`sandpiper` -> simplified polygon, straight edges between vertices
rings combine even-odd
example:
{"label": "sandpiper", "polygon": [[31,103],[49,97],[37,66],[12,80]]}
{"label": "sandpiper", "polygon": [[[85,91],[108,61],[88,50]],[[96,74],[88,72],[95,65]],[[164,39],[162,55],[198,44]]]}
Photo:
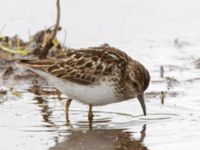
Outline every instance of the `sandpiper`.
{"label": "sandpiper", "polygon": [[85,104],[89,105],[88,119],[93,120],[92,106],[97,106],[104,105],[112,103],[120,102],[126,100],[137,97],[141,105],[144,115],[146,115],[146,108],[143,95],[149,84],[150,78],[149,73],[145,67],[142,64],[128,56],[126,53],[116,48],[106,45],[102,45],[104,46],[86,48],[77,50],[73,49],[68,50],[66,53],[59,55],[54,58],[48,58],[40,60],[24,60],[20,62],[23,66],[39,75],[45,79],[62,93],[68,96],[68,99],[66,103],[66,108],[67,120],[68,118],[68,113],[70,104],[73,99],[77,100]]}

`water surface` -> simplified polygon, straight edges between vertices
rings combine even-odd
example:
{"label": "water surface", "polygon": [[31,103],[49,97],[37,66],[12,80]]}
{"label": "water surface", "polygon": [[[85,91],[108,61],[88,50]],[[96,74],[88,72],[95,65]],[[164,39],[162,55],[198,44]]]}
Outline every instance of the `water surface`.
{"label": "water surface", "polygon": [[[22,79],[13,81],[12,77],[6,80],[0,79],[0,89],[9,90],[6,94],[0,96],[0,149],[5,150],[15,149],[16,150],[61,150],[65,149],[74,150],[91,150],[95,149],[99,150],[103,149],[132,150],[140,149],[145,150],[185,150],[190,149],[195,150],[199,150],[200,128],[200,95],[199,91],[200,87],[200,70],[195,67],[195,61],[200,58],[200,32],[199,27],[200,5],[198,0],[179,0],[169,1],[152,0],[148,1],[134,0],[120,0],[116,1],[112,0],[87,0],[83,1],[79,0],[62,1],[62,17],[61,24],[63,28],[63,32],[59,34],[59,39],[64,40],[64,30],[67,34],[66,45],[72,47],[81,47],[96,46],[106,42],[125,51],[132,57],[143,63],[149,69],[151,76],[151,83],[145,96],[148,114],[146,117],[142,116],[142,111],[138,102],[136,99],[115,104],[94,108],[94,123],[87,122],[87,116],[88,106],[83,105],[73,100],[70,111],[70,124],[65,121],[65,106],[66,96],[57,94],[56,90],[41,79]],[[5,28],[2,32],[9,35],[19,34],[23,39],[28,39],[28,31],[32,33],[36,31],[52,25],[55,19],[55,10],[54,1],[44,0],[27,1],[23,0],[18,1],[8,0],[6,1],[0,0],[1,4],[0,14],[2,27],[6,24]],[[160,78],[160,68],[161,64],[164,68],[164,78]],[[161,103],[161,92],[165,92],[164,104]],[[16,96],[16,91],[20,91],[21,95]],[[1,71],[4,65],[0,65]],[[12,86],[13,91],[9,91]]]}

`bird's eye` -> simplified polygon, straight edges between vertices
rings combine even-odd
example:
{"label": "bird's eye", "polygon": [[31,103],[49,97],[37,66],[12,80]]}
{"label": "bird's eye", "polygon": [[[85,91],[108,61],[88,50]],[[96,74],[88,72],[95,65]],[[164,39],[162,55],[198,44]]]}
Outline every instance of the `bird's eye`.
{"label": "bird's eye", "polygon": [[134,89],[138,92],[139,92],[139,86],[137,82],[132,82],[132,85]]}
{"label": "bird's eye", "polygon": [[138,88],[138,84],[135,82],[131,83],[133,84],[133,87]]}

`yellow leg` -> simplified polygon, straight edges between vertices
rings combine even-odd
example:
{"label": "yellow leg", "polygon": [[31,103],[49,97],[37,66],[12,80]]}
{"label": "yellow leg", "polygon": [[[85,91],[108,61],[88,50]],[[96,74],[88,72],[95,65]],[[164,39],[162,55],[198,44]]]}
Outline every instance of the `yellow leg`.
{"label": "yellow leg", "polygon": [[89,105],[88,120],[91,122],[93,119],[93,115],[94,117],[92,110],[92,105]]}
{"label": "yellow leg", "polygon": [[69,98],[66,103],[66,121],[69,122],[69,109],[72,99]]}

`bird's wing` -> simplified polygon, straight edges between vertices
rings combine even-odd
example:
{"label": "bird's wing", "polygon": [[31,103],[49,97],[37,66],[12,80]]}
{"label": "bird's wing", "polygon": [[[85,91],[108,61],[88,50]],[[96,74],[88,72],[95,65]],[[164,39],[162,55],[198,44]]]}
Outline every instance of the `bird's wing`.
{"label": "bird's wing", "polygon": [[120,57],[111,51],[108,51],[104,48],[100,49],[96,48],[91,48],[87,49],[73,50],[68,52],[63,55],[60,55],[55,58],[49,58],[45,60],[37,60],[21,61],[22,64],[26,65],[31,68],[40,70],[46,72],[59,78],[64,79],[81,84],[93,84],[98,81],[102,77],[104,77],[118,73],[124,74],[123,73],[123,69],[121,69],[125,66],[121,66],[124,64],[122,60]]}

